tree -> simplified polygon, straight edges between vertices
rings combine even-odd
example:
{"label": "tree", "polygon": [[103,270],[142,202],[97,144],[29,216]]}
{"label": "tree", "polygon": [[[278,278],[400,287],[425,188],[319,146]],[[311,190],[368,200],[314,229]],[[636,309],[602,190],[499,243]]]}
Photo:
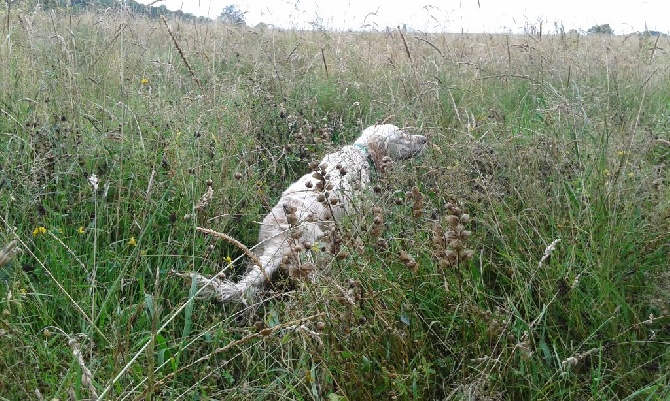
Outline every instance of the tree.
{"label": "tree", "polygon": [[609,24],[603,24],[601,25],[595,25],[588,29],[587,33],[592,34],[598,34],[613,35],[614,33],[613,29],[611,28]]}
{"label": "tree", "polygon": [[236,5],[226,5],[220,15],[217,18],[219,21],[230,24],[239,25],[246,25],[244,17],[244,12],[240,11]]}

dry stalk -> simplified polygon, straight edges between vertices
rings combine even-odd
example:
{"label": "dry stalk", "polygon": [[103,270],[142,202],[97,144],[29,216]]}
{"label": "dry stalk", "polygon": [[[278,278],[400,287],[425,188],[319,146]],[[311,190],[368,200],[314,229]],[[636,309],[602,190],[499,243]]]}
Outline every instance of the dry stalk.
{"label": "dry stalk", "polygon": [[153,187],[154,179],[155,179],[156,171],[157,170],[153,169],[152,170],[147,187],[145,198],[146,201],[149,201],[152,187]]}
{"label": "dry stalk", "polygon": [[301,43],[302,42],[298,42],[289,54],[286,59],[287,62],[290,61],[291,58],[300,45]]}
{"label": "dry stalk", "polygon": [[439,53],[442,58],[445,58],[444,54],[441,52],[439,48],[429,41],[425,39],[418,36],[415,36],[415,40],[416,39],[423,42],[427,44]]}
{"label": "dry stalk", "polygon": [[79,343],[74,336],[68,336],[68,343],[72,350],[73,355],[76,359],[81,369],[81,383],[87,387],[89,391],[92,400],[98,400],[98,395],[94,384],[93,383],[93,375],[90,369],[87,367],[83,357]]}
{"label": "dry stalk", "polygon": [[243,244],[229,235],[222,233],[209,229],[201,227],[196,227],[196,230],[206,234],[212,235],[220,238],[228,242],[243,251],[244,254],[251,259],[254,264],[258,266],[264,273],[264,268],[261,263],[257,256]]}
{"label": "dry stalk", "polygon": [[649,57],[649,62],[650,64],[653,60],[657,50],[662,50],[658,45],[659,39],[660,39],[662,35],[658,35],[656,38],[656,40],[652,49],[651,50],[650,59]]}
{"label": "dry stalk", "polygon": [[411,63],[412,61],[412,60],[410,52],[405,38],[403,34],[402,30],[399,25],[397,28],[400,34],[402,41],[404,45],[405,51],[407,56]]}
{"label": "dry stalk", "polygon": [[202,85],[196,76],[194,71],[188,62],[172,31],[167,22],[166,18],[161,14],[161,19],[165,26],[182,60],[186,66],[190,73],[192,78],[197,84],[200,89],[203,89]]}
{"label": "dry stalk", "polygon": [[321,47],[321,53],[323,62],[326,75],[327,78],[329,75],[328,68],[325,56],[324,49],[325,48]]}

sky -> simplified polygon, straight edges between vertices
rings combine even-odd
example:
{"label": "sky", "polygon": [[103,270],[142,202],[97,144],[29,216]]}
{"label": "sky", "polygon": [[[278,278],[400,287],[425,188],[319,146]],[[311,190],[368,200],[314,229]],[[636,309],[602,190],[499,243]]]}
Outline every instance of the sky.
{"label": "sky", "polygon": [[555,32],[562,27],[566,32],[572,29],[584,31],[595,25],[609,23],[616,34],[626,34],[647,29],[670,33],[670,1],[665,0],[511,0],[285,0],[139,0],[144,3],[151,3],[155,6],[165,5],[170,10],[180,10],[197,15],[216,18],[227,5],[235,5],[243,12],[246,23],[251,26],[262,23],[282,28],[310,29],[315,25],[334,30],[353,30],[394,28],[406,24],[407,28],[428,32],[448,32],[491,33],[504,32],[522,33],[525,27],[538,26],[541,20],[543,32]]}

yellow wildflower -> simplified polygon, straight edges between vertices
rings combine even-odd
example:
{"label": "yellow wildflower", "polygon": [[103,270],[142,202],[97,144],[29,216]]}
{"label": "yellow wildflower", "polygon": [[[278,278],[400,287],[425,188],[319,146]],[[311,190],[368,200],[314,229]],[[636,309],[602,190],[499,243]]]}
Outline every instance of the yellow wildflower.
{"label": "yellow wildflower", "polygon": [[136,240],[135,240],[134,236],[131,236],[131,237],[127,244],[130,246],[136,246],[137,244]]}
{"label": "yellow wildflower", "polygon": [[46,234],[47,230],[45,227],[41,226],[37,227],[33,230],[32,235],[35,237],[42,234]]}
{"label": "yellow wildflower", "polygon": [[76,231],[80,234],[84,234],[85,232],[85,230],[83,226],[80,226],[78,230]]}
{"label": "yellow wildflower", "polygon": [[143,85],[147,85],[149,82],[147,78],[142,78],[140,81],[141,84]]}
{"label": "yellow wildflower", "polygon": [[232,263],[232,258],[230,256],[226,256],[225,259],[226,263],[228,264]]}

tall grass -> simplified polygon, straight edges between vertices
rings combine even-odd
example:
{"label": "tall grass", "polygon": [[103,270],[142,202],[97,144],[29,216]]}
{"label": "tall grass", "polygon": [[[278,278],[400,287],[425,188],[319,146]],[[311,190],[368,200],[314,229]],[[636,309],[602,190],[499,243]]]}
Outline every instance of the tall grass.
{"label": "tall grass", "polygon": [[[165,23],[113,10],[99,13],[11,12],[0,46],[4,66],[0,71],[0,245],[7,246],[0,257],[0,394],[7,399],[578,399],[664,399],[669,397],[670,330],[669,297],[670,194],[667,187],[670,149],[669,56],[657,41],[642,37],[416,34],[407,32],[359,33],[264,30],[170,20]],[[237,248],[196,232],[198,225],[228,234],[250,246],[256,241],[257,224],[289,182],[306,172],[309,162],[356,137],[364,126],[387,120],[429,136],[432,148],[422,159],[396,166],[390,175],[381,174],[361,212],[340,223],[339,254],[332,260],[315,246],[306,252],[320,268],[319,281],[281,280],[252,305],[224,305],[193,298],[198,289],[174,272],[236,275],[244,269],[244,256]]]}

